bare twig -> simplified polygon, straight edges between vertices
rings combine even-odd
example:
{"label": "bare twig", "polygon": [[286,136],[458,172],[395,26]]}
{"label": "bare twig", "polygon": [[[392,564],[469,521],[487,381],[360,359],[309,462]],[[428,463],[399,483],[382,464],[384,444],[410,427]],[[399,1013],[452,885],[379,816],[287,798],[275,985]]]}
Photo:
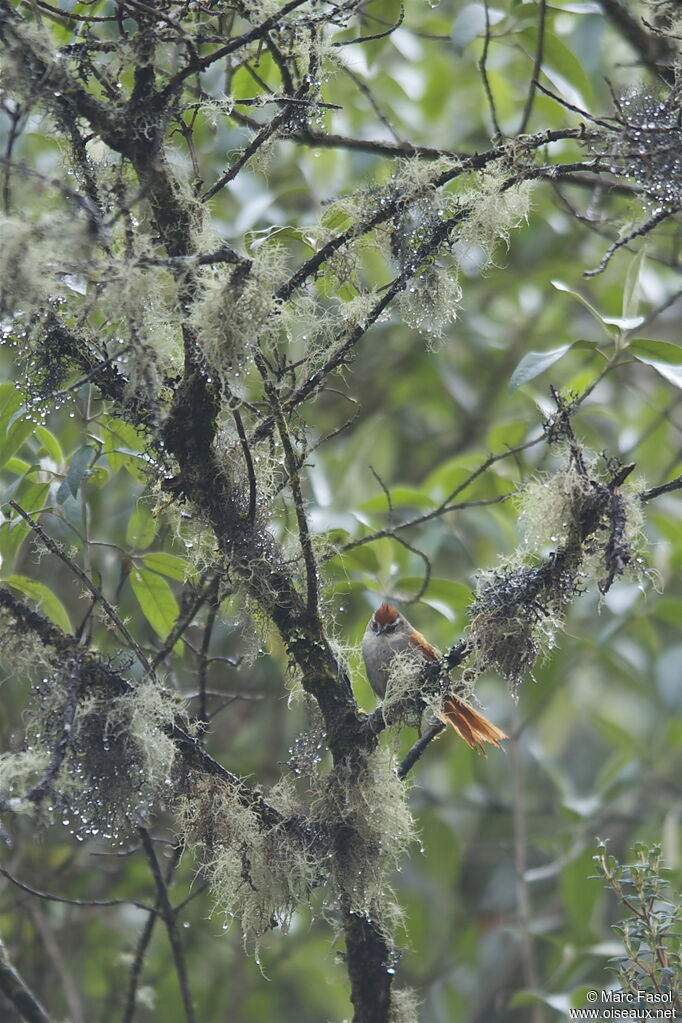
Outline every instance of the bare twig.
{"label": "bare twig", "polygon": [[485,26],[485,30],[483,48],[481,57],[479,61],[479,68],[490,113],[493,126],[495,139],[499,141],[503,137],[498,120],[495,102],[490,85],[487,70],[487,64],[491,39],[491,26],[490,17],[489,0],[484,0]]}
{"label": "bare twig", "polygon": [[13,1005],[22,1019],[29,1023],[52,1023],[51,1018],[10,961],[8,952],[4,943],[0,939],[0,990]]}
{"label": "bare twig", "polygon": [[538,36],[531,79],[518,132],[520,134],[525,133],[532,113],[537,83],[542,67],[544,52],[546,13],[546,0],[538,0]]}
{"label": "bare twig", "polygon": [[153,676],[154,672],[152,667],[138,643],[132,636],[116,611],[86,574],[61,548],[21,506],[13,500],[9,500],[9,505],[29,524],[46,548],[63,562],[77,576],[90,592],[101,604],[108,616],[119,630],[146,670]]}
{"label": "bare twig", "polygon": [[682,488],[682,474],[667,483],[665,483],[648,489],[640,493],[639,497],[642,502],[646,502],[655,498],[663,494],[672,492]]}
{"label": "bare twig", "polygon": [[641,237],[649,233],[659,224],[679,211],[680,207],[676,206],[659,210],[644,223],[616,241],[609,247],[599,264],[595,269],[583,271],[583,276],[588,278],[598,275],[605,269],[615,252],[628,244],[637,237]]}

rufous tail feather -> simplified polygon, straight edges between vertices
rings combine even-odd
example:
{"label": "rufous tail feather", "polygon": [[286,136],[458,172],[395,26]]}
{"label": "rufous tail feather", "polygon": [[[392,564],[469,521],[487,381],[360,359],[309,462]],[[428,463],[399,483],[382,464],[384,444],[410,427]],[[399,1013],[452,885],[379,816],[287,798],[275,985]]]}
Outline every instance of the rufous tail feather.
{"label": "rufous tail feather", "polygon": [[501,740],[508,737],[505,733],[464,700],[452,695],[445,698],[439,716],[443,722],[451,726],[472,749],[482,749],[484,742],[488,742],[502,750]]}

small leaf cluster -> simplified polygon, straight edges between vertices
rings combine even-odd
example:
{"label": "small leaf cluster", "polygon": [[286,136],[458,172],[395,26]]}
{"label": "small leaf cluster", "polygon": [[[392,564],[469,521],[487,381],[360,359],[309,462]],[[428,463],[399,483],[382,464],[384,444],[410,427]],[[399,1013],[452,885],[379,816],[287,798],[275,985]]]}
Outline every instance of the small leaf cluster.
{"label": "small leaf cluster", "polygon": [[622,990],[635,995],[639,992],[662,994],[672,993],[678,1012],[682,1007],[682,930],[682,906],[679,893],[671,889],[662,861],[661,846],[636,843],[634,850],[634,859],[628,863],[620,863],[615,856],[608,854],[605,842],[600,842],[597,853],[594,857],[599,873],[628,915],[612,929],[622,937],[623,954],[610,959]]}

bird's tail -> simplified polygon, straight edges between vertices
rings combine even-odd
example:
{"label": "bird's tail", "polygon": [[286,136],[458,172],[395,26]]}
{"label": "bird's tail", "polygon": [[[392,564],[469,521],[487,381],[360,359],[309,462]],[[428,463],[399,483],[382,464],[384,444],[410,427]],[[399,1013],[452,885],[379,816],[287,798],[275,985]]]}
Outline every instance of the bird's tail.
{"label": "bird's tail", "polygon": [[445,698],[439,715],[442,721],[451,726],[469,746],[474,749],[482,750],[484,742],[488,742],[502,750],[501,740],[508,737],[505,733],[464,700],[454,695]]}

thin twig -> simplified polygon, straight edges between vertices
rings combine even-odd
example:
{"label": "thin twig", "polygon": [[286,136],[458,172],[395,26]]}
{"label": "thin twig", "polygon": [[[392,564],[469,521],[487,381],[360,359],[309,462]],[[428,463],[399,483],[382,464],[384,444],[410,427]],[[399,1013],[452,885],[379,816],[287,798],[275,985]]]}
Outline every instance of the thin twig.
{"label": "thin twig", "polygon": [[152,906],[133,899],[109,899],[105,900],[95,899],[83,899],[69,898],[46,892],[29,885],[13,876],[6,868],[0,866],[0,873],[17,887],[31,895],[44,900],[82,907],[95,907],[132,906],[150,913],[155,912]]}
{"label": "thin twig", "polygon": [[6,947],[0,938],[0,990],[13,1005],[22,1019],[29,1023],[53,1023],[51,1018],[11,962]]}
{"label": "thin twig", "polygon": [[164,877],[149,833],[146,828],[140,826],[138,830],[142,840],[142,844],[155,882],[161,912],[167,931],[176,973],[179,985],[187,1023],[197,1023],[189,985],[189,980],[184,953],[179,937],[177,926],[177,912],[172,906],[169,895],[168,884]]}
{"label": "thin twig", "polygon": [[343,41],[337,41],[332,43],[332,47],[343,47],[357,44],[384,38],[390,35],[399,28],[403,21],[405,16],[405,8],[401,2],[400,12],[397,20],[385,30],[374,34],[370,34]]}
{"label": "thin twig", "polygon": [[647,489],[638,495],[642,502],[646,502],[663,494],[672,492],[677,490],[682,489],[682,474],[667,483]]}
{"label": "thin twig", "polygon": [[273,406],[279,434],[284,452],[296,515],[300,542],[306,569],[307,608],[310,613],[316,616],[318,612],[318,576],[319,572],[311,539],[301,488],[299,463],[293,448],[287,424],[282,412],[277,395],[273,388],[267,388]]}
{"label": "thin twig", "polygon": [[533,108],[538,78],[542,68],[544,50],[546,15],[546,0],[539,0],[538,7],[538,36],[531,79],[518,132],[518,134],[525,134]]}
{"label": "thin twig", "polygon": [[246,466],[249,485],[248,520],[251,524],[255,522],[257,503],[257,483],[252,455],[248,442],[241,415],[238,408],[234,407],[231,409]]}
{"label": "thin twig", "polygon": [[613,243],[608,249],[597,267],[593,269],[583,271],[583,276],[587,278],[598,275],[605,269],[615,252],[636,238],[646,235],[658,225],[669,217],[679,212],[680,207],[677,206],[660,210],[644,223]]}
{"label": "thin twig", "polygon": [[[123,1015],[123,1023],[132,1023],[136,1008],[138,987],[146,954],[152,937],[155,925],[162,911],[161,896],[157,892],[157,898],[154,909],[150,912],[139,937],[133,961],[131,965],[130,976]],[[167,887],[170,883],[181,854],[181,847],[176,845],[166,871],[165,881]],[[176,908],[179,913],[181,907]]]}
{"label": "thin twig", "polygon": [[23,508],[13,500],[9,500],[9,504],[30,526],[48,550],[61,560],[80,580],[86,587],[101,603],[106,613],[119,630],[130,646],[147,672],[154,676],[154,670],[137,642],[132,636],[116,611],[86,574],[61,548]]}
{"label": "thin twig", "polygon": [[487,70],[487,63],[491,37],[491,26],[490,19],[489,0],[484,0],[485,26],[485,33],[482,53],[479,63],[479,68],[490,113],[494,131],[495,138],[499,139],[503,138],[497,116],[496,107],[489,80]]}

